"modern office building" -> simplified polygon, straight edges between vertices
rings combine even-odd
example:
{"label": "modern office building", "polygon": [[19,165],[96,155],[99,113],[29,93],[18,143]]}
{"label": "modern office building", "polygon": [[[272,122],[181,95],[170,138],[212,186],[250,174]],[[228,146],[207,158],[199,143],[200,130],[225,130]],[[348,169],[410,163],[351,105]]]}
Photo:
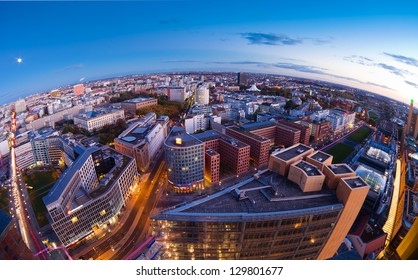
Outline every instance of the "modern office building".
{"label": "modern office building", "polygon": [[331,126],[334,131],[338,131],[342,129],[346,128],[354,124],[355,118],[355,112],[351,112],[338,108],[332,110],[326,118],[327,121],[331,122]]}
{"label": "modern office building", "polygon": [[204,175],[209,184],[216,184],[220,182],[220,154],[214,150],[210,149],[211,148],[206,148],[205,151],[205,171]]}
{"label": "modern office building", "polygon": [[195,260],[232,259],[327,259],[333,256],[344,239],[357,216],[368,190],[368,186],[358,177],[342,179],[336,190],[325,188],[315,191],[305,191],[299,186],[287,178],[269,170],[256,178],[250,178],[206,197],[157,213],[152,217],[154,230],[158,233],[157,242],[162,246],[161,259]]}
{"label": "modern office building", "polygon": [[153,122],[144,124],[142,121],[132,124],[114,140],[115,149],[118,151],[135,158],[138,171],[145,172],[148,168],[150,163],[161,148],[165,139],[165,135],[167,128],[162,126],[160,123]]}
{"label": "modern office building", "polygon": [[168,99],[169,101],[173,101],[184,102],[187,97],[186,90],[186,88],[184,87],[169,87],[167,90]]}
{"label": "modern office building", "polygon": [[151,106],[157,105],[158,104],[157,99],[153,98],[136,98],[134,99],[126,100],[121,102],[121,107],[125,112],[130,114],[135,115],[137,110]]}
{"label": "modern office building", "polygon": [[20,145],[15,148],[16,162],[16,164],[19,170],[25,169],[32,165],[36,163],[33,151],[32,144],[30,140],[28,140],[24,143],[21,143]]}
{"label": "modern office building", "polygon": [[239,126],[226,128],[226,134],[231,136],[251,146],[251,158],[254,162],[255,166],[259,167],[268,164],[268,153],[270,146],[274,145],[288,147],[301,142],[302,143],[309,142],[310,128],[298,124],[287,122],[283,122],[281,121],[277,123],[269,121],[258,123],[251,123]]}
{"label": "modern office building", "polygon": [[204,187],[204,158],[205,150],[204,145],[201,141],[186,133],[182,127],[174,127],[164,142],[166,157],[168,181],[176,192],[185,193],[193,191]]}
{"label": "modern office building", "polygon": [[75,96],[83,95],[84,93],[84,85],[82,84],[78,84],[73,86],[73,91]]}
{"label": "modern office building", "polygon": [[47,196],[43,198],[45,204],[48,211],[53,229],[64,246],[68,246],[91,234],[98,233],[107,227],[108,223],[112,223],[116,220],[121,208],[125,205],[131,190],[137,182],[138,179],[136,165],[134,159],[107,147],[100,149],[96,147],[89,147],[77,159],[61,176]]}
{"label": "modern office building", "polygon": [[101,129],[106,125],[111,125],[116,123],[118,119],[125,120],[124,110],[120,109],[121,110],[96,109],[93,111],[87,112],[74,117],[74,124],[78,124],[81,128],[90,132]]}
{"label": "modern office building", "polygon": [[[223,169],[224,173],[236,175],[240,175],[248,171],[249,167],[250,151],[250,146],[236,139],[220,134],[212,130],[210,130],[205,132],[192,135],[197,139],[204,143],[205,147],[210,149],[214,151],[219,154],[220,158],[220,165],[215,165],[218,169],[217,173],[221,173],[219,169]],[[204,175],[208,177],[210,175]]]}
{"label": "modern office building", "polygon": [[[300,130],[300,138],[296,141],[301,143],[309,146],[311,133],[311,129],[309,126],[305,126],[301,124],[294,122],[287,121],[283,120],[281,120],[277,123],[284,125],[286,127],[290,127],[295,129]],[[286,146],[290,146],[292,145],[288,145],[284,144]],[[293,146],[294,142],[294,140],[292,144]]]}
{"label": "modern office building", "polygon": [[199,86],[196,90],[195,104],[196,103],[200,105],[205,105],[209,104],[209,88],[206,86]]}

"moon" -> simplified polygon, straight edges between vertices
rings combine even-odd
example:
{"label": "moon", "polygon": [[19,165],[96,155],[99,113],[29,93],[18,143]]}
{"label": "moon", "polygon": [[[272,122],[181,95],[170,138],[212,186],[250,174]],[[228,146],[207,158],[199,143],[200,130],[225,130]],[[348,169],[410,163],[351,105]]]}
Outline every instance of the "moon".
{"label": "moon", "polygon": [[20,58],[17,58],[17,61],[19,64],[22,63],[23,59],[22,61],[22,58],[18,57]]}

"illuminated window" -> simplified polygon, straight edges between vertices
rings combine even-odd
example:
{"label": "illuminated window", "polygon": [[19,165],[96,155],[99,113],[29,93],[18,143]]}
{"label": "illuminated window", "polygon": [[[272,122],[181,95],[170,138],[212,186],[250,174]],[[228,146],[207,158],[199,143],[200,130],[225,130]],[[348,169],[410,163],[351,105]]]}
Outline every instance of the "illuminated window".
{"label": "illuminated window", "polygon": [[100,216],[102,216],[106,214],[106,210],[102,210],[100,213]]}
{"label": "illuminated window", "polygon": [[76,223],[78,220],[79,219],[75,216],[71,219],[72,223]]}

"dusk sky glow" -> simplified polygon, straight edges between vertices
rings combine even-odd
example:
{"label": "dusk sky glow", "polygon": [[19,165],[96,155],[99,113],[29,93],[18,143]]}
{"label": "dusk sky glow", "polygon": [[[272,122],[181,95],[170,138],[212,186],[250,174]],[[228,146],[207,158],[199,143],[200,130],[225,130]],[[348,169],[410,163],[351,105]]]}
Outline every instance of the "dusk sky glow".
{"label": "dusk sky glow", "polygon": [[83,77],[85,81],[127,74],[180,71],[242,71],[288,75],[334,82],[367,90],[407,102],[418,94],[418,3],[411,1],[351,1],[342,3],[333,1],[290,1],[283,3],[276,1],[257,1],[252,4],[240,1],[141,1],[137,2],[0,2],[0,89],[1,105],[28,95],[79,82]]}

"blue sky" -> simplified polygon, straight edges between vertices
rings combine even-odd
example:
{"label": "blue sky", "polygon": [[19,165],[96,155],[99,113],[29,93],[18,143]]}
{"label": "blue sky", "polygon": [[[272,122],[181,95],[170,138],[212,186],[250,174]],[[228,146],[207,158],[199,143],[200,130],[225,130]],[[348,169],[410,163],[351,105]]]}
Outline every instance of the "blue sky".
{"label": "blue sky", "polygon": [[[124,74],[190,70],[246,71],[289,75],[335,82],[368,90],[405,101],[415,97],[418,92],[418,4],[411,1],[369,1],[365,3],[356,1],[304,1],[288,1],[284,4],[277,1],[254,1],[250,3],[243,1],[165,1],[113,2],[0,2],[0,103],[7,103],[27,95],[75,83],[81,79],[90,80]],[[17,63],[19,56],[24,62]]]}

